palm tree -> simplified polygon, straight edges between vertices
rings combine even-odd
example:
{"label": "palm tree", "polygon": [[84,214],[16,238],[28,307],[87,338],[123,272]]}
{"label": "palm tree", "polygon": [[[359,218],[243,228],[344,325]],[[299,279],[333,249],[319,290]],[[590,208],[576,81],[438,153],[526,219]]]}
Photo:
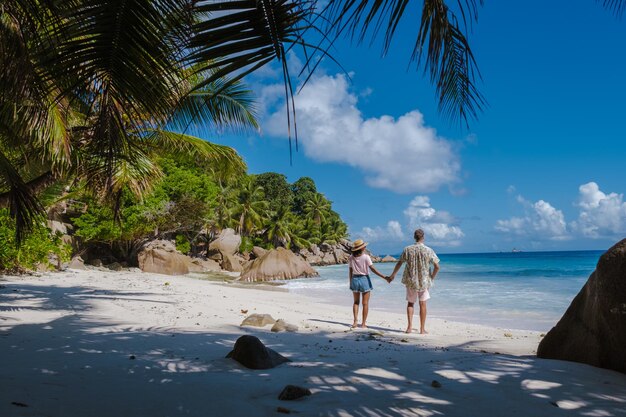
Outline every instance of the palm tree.
{"label": "palm tree", "polygon": [[326,222],[323,223],[320,229],[321,231],[322,241],[330,244],[334,244],[338,243],[340,239],[347,237],[347,226],[340,218],[336,213],[331,211],[331,214]]}
{"label": "palm tree", "polygon": [[239,223],[233,222],[233,212],[237,202],[237,196],[234,190],[230,187],[220,186],[218,193],[214,200],[212,205],[214,210],[214,213],[211,220],[218,231],[232,226]]}
{"label": "palm tree", "polygon": [[282,206],[270,215],[266,223],[265,238],[275,247],[289,247],[292,240],[292,232],[294,220],[293,214],[288,206]]}
{"label": "palm tree", "polygon": [[268,209],[268,203],[264,199],[263,188],[255,186],[253,182],[248,179],[239,192],[237,205],[233,214],[238,220],[238,230],[241,235],[248,236],[256,229],[260,227]]}
{"label": "palm tree", "polygon": [[330,212],[331,203],[321,194],[317,193],[312,196],[305,204],[304,210],[307,217],[315,222],[319,229],[319,227],[326,217]]}
{"label": "palm tree", "polygon": [[[231,148],[211,144],[188,135],[168,131],[170,127],[189,126],[192,120],[207,121],[210,127],[236,125],[256,128],[250,94],[237,80],[232,81],[186,66],[184,46],[190,29],[196,19],[185,1],[173,0],[124,2],[90,0],[62,2],[41,2],[33,0],[5,0],[0,11],[0,46],[0,72],[0,205],[9,206],[20,238],[43,209],[35,197],[37,191],[62,176],[74,176],[95,195],[118,206],[122,188],[128,188],[140,197],[161,174],[151,158],[155,153],[167,150],[237,167],[238,172],[246,168]],[[14,155],[7,149],[20,149]]]}

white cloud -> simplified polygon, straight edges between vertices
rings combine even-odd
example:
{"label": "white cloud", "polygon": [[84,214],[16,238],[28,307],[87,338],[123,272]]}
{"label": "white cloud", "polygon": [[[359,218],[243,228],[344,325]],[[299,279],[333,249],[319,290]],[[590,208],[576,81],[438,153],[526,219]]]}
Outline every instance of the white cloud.
{"label": "white cloud", "polygon": [[[332,162],[346,164],[365,172],[365,181],[371,186],[403,193],[416,192],[432,192],[443,186],[451,186],[459,182],[460,163],[459,158],[450,141],[438,136],[434,129],[425,125],[423,116],[417,109],[397,118],[386,115],[366,119],[357,105],[358,97],[350,92],[345,76],[339,74],[334,76],[325,75],[313,77],[296,97],[297,126],[300,142],[306,155],[319,162]],[[273,108],[263,125],[264,132],[284,138],[287,129],[286,112],[283,99],[281,105]],[[261,101],[270,105],[280,98],[280,89],[270,87],[263,94],[274,94],[274,99],[266,95]]]}
{"label": "white cloud", "polygon": [[610,237],[608,238],[621,237],[626,231],[626,204],[623,200],[623,194],[612,193],[606,194],[600,190],[598,184],[594,182],[590,182],[579,187],[579,198],[576,204],[579,208],[579,216],[577,220],[571,223],[572,228],[586,237],[593,238],[597,238]]}
{"label": "white cloud", "polygon": [[368,227],[364,227],[359,234],[355,235],[354,238],[359,238],[371,242],[403,241],[405,237],[399,222],[391,219],[384,228],[379,226],[372,228]]}
{"label": "white cloud", "polygon": [[497,231],[505,233],[511,233],[520,236],[524,236],[534,240],[564,240],[570,238],[563,212],[557,209],[544,200],[540,200],[534,203],[529,202],[519,195],[515,199],[524,206],[525,212],[525,217],[512,217],[506,220],[497,220],[495,227]]}
{"label": "white cloud", "polygon": [[407,243],[413,240],[413,231],[417,228],[422,228],[425,232],[427,241],[431,244],[438,246],[446,246],[450,247],[459,246],[464,235],[460,227],[455,225],[456,219],[449,213],[445,211],[438,211],[430,205],[430,199],[426,196],[416,196],[404,211],[406,219],[406,233],[403,229],[399,221],[393,220],[389,221],[385,227],[364,227],[359,234],[353,234],[353,238],[360,238],[374,242],[402,242]]}
{"label": "white cloud", "polygon": [[455,221],[454,217],[449,213],[445,211],[438,211],[431,206],[429,197],[425,196],[416,196],[404,211],[404,213],[408,220],[408,225],[411,230],[419,228],[423,229],[428,240],[437,245],[448,246],[459,246],[464,234],[459,226],[452,225]]}

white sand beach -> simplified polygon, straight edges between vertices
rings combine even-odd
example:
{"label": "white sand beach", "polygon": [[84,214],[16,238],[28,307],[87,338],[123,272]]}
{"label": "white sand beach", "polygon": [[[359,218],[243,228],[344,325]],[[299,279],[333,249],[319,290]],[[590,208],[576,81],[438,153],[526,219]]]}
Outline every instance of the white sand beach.
{"label": "white sand beach", "polygon": [[[626,375],[577,363],[539,359],[533,356],[542,335],[536,332],[497,328],[429,319],[429,335],[404,335],[404,300],[398,300],[398,313],[376,311],[376,295],[372,297],[368,330],[350,330],[351,317],[350,294],[346,292],[346,305],[335,306],[273,287],[229,284],[183,276],[176,277],[136,272],[109,272],[91,270],[0,278],[0,416],[93,416],[275,416],[285,412],[302,416],[611,416],[626,415]],[[270,370],[250,370],[225,357],[240,335],[256,335],[268,346],[293,360]],[[300,327],[296,333],[272,333],[269,328],[239,327],[242,320],[251,313],[266,313]],[[277,397],[287,383],[310,388],[313,394],[297,401],[280,401]],[[431,386],[437,380],[441,387]]]}

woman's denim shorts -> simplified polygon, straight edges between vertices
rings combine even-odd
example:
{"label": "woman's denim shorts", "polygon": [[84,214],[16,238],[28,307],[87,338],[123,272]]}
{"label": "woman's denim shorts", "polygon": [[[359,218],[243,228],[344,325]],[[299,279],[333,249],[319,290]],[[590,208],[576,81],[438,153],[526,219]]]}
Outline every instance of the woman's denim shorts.
{"label": "woman's denim shorts", "polygon": [[371,291],[373,288],[369,275],[353,275],[350,285],[350,289],[354,292],[358,292],[363,293]]}

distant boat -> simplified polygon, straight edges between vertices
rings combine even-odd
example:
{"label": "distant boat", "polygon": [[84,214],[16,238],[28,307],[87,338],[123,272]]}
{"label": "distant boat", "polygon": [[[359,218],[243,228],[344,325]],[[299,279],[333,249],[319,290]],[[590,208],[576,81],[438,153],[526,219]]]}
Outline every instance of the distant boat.
{"label": "distant boat", "polygon": [[519,253],[523,251],[515,248],[513,248],[511,252],[514,253]]}

